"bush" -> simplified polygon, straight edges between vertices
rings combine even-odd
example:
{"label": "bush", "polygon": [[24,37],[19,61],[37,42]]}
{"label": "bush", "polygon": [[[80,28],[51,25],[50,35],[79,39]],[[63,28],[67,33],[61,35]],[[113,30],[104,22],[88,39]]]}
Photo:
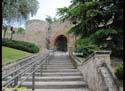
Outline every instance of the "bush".
{"label": "bush", "polygon": [[[79,52],[83,54],[83,57],[85,57],[89,55],[94,52],[97,48],[95,45],[90,45],[86,46],[83,47],[83,45],[81,48],[77,48],[76,47],[75,52]],[[79,56],[79,55],[78,54],[78,56]]]}
{"label": "bush", "polygon": [[123,80],[123,64],[118,64],[115,69],[115,73],[116,77],[120,80]]}
{"label": "bush", "polygon": [[21,34],[25,33],[25,29],[21,27],[17,28],[17,29],[16,33]]}
{"label": "bush", "polygon": [[[98,49],[99,48],[95,45],[91,43],[90,38],[84,38],[86,39],[81,39],[77,40],[76,45],[76,47],[75,52],[79,52],[84,54],[81,56],[85,57],[91,54],[93,51]],[[80,56],[82,55],[78,55],[76,56]]]}
{"label": "bush", "polygon": [[2,39],[2,46],[4,46],[14,48],[20,50],[26,51],[32,53],[38,53],[39,51],[39,49],[35,44],[27,42],[22,41],[10,40],[6,39]]}

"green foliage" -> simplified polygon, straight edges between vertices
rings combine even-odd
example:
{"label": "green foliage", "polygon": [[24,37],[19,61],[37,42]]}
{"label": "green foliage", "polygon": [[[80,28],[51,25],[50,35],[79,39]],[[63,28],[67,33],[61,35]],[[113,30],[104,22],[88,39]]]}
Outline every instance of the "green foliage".
{"label": "green foliage", "polygon": [[2,46],[10,47],[13,48],[25,51],[32,53],[38,53],[39,51],[39,49],[35,44],[27,42],[22,41],[18,41],[14,40],[3,39],[2,42]]}
{"label": "green foliage", "polygon": [[118,79],[123,80],[123,64],[118,64],[115,69],[115,74]]}
{"label": "green foliage", "polygon": [[2,29],[5,31],[7,31],[7,25],[2,25]]}
{"label": "green foliage", "polygon": [[69,11],[67,7],[63,7],[65,8],[57,8],[57,15],[61,17],[59,18],[64,21],[65,19],[69,17]]}
{"label": "green foliage", "polygon": [[50,25],[53,21],[51,16],[47,16],[46,19],[46,20]]}
{"label": "green foliage", "polygon": [[88,56],[89,55],[96,50],[98,50],[98,47],[95,45],[90,41],[92,39],[88,38],[84,38],[86,39],[81,39],[77,40],[76,45],[75,53],[76,52],[82,52],[84,57]]}
{"label": "green foliage", "polygon": [[4,22],[5,20],[9,22],[16,21],[22,21],[28,19],[29,16],[32,16],[36,14],[38,7],[38,1],[36,0],[3,0],[2,3],[2,15]]}
{"label": "green foliage", "polygon": [[108,28],[110,29],[100,29],[91,35],[90,34],[91,40],[92,41],[96,42],[94,43],[100,45],[108,41],[107,38],[110,37],[111,39],[109,40],[112,40],[113,36],[117,35],[118,32],[114,29]]}
{"label": "green foliage", "polygon": [[123,55],[123,39],[122,30],[118,30],[110,28],[108,29],[101,29],[97,31],[90,36],[91,40],[92,42],[93,40],[93,43],[97,45],[102,49],[107,49],[112,51],[112,54],[111,55],[118,57],[122,57]]}
{"label": "green foliage", "polygon": [[114,29],[109,28],[107,29],[101,29],[97,31],[93,34],[95,38],[96,37],[99,38],[100,37],[109,36],[110,35],[117,34],[117,31]]}
{"label": "green foliage", "polygon": [[23,34],[25,31],[25,29],[21,27],[17,28],[17,29],[16,33],[21,34]]}
{"label": "green foliage", "polygon": [[[71,2],[72,4],[67,8],[65,7],[60,9],[58,12],[63,19],[69,19],[74,26],[70,29],[68,33],[72,33],[80,38],[84,38],[89,37],[91,38],[90,42],[93,42],[93,46],[94,45],[100,46],[98,47],[102,49],[107,49],[111,50],[113,55],[122,56],[123,46],[123,9],[123,1],[117,0],[109,0],[111,1],[103,0],[72,0]],[[81,46],[81,48],[83,48],[82,46],[86,45],[82,43]],[[81,50],[80,47],[77,47],[78,50]],[[75,44],[78,45],[78,44],[79,43]],[[110,41],[109,39],[110,37]]]}
{"label": "green foliage", "polygon": [[7,31],[7,25],[2,25],[2,32],[4,32],[3,37],[4,39]]}

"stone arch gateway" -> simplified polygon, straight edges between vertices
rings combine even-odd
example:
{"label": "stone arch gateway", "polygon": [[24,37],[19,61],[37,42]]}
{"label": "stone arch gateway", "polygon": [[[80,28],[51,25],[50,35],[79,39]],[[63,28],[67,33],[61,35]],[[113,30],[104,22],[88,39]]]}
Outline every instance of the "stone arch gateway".
{"label": "stone arch gateway", "polygon": [[61,51],[62,51],[66,52],[67,50],[67,41],[68,43],[66,36],[62,35],[59,35],[55,40],[54,46],[56,50]]}
{"label": "stone arch gateway", "polygon": [[[42,49],[42,50],[47,48],[47,42],[48,38],[50,42],[49,41],[49,45],[50,49],[54,49],[54,48],[58,46],[56,45],[55,45],[55,41],[58,40],[59,36],[61,37],[62,35],[65,36],[67,42],[66,44],[66,48],[62,49],[64,48],[60,49],[59,47],[59,50],[67,50],[67,51],[75,47],[75,36],[72,34],[67,34],[67,33],[73,25],[72,26],[68,20],[63,22],[59,21],[54,22],[50,24],[49,24],[46,22],[41,20],[33,19],[35,20],[31,20],[27,21],[26,26],[26,30],[25,34],[20,35],[20,36],[15,34],[13,37],[13,39],[17,40],[26,41],[34,43]],[[48,28],[50,27],[49,34],[48,32]],[[56,42],[57,45],[59,43],[57,42]]]}

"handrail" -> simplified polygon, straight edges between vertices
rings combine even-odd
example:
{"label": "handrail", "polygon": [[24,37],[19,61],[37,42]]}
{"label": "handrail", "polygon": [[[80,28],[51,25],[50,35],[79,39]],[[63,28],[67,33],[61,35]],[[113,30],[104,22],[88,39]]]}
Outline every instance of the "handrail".
{"label": "handrail", "polygon": [[[42,61],[40,60],[35,62],[27,68],[21,72],[19,73],[15,76],[6,82],[7,83],[2,84],[2,86],[6,85],[7,84],[13,80],[17,77],[22,74],[24,74],[24,72],[28,72],[26,71],[31,70],[29,69],[33,67],[32,66],[36,64],[40,61]],[[45,56],[42,60],[45,58],[47,57]]]}
{"label": "handrail", "polygon": [[34,54],[30,55],[29,55],[22,58],[16,59],[18,60],[13,61],[3,64],[2,63],[2,67],[7,66],[5,65],[9,65],[13,63],[18,62],[24,59],[34,55]]}
{"label": "handrail", "polygon": [[[43,58],[41,60],[38,60],[39,58],[41,58],[41,55],[38,59],[37,57],[37,59],[38,61],[34,61],[34,59],[32,62],[28,63],[25,65],[14,71],[13,72],[14,74],[16,72],[25,66],[26,66],[32,63],[32,65],[31,65],[24,70],[19,73],[15,76],[8,80],[6,83],[2,84],[2,86],[5,86],[6,84],[6,88],[10,83],[11,85],[12,81],[21,75],[24,74],[29,70],[31,70],[31,68],[37,64],[39,65],[40,62],[45,59],[49,56],[50,52],[49,53],[44,56],[44,58],[42,55]],[[3,77],[2,79],[6,78],[7,77],[13,73],[11,72],[11,74],[9,74]],[[38,68],[37,66],[37,68],[32,71],[35,72]],[[46,61],[46,60],[42,62],[41,64],[42,66],[42,63]],[[27,77],[28,78],[30,75],[27,76]],[[26,80],[25,78],[24,81]],[[52,50],[52,52],[53,52],[53,51]],[[32,72],[31,73],[32,75]],[[8,84],[8,85],[7,86],[7,84]]]}
{"label": "handrail", "polygon": [[[73,56],[77,59],[76,55],[73,55],[73,53],[69,52],[69,55]],[[79,58],[78,61],[80,62]]]}
{"label": "handrail", "polygon": [[[41,64],[42,66],[42,63],[40,64],[36,67],[37,68],[33,70],[35,71],[33,71],[21,82],[19,82],[21,83],[16,86],[20,86],[27,78],[37,70],[40,66]],[[47,60],[43,61],[44,64],[45,61]]]}
{"label": "handrail", "polygon": [[94,56],[95,52],[91,54],[83,61],[80,61],[80,58],[79,60],[75,54],[74,56],[71,52],[71,54],[78,62],[80,62],[80,65],[82,65],[87,62],[89,62],[87,60]]}
{"label": "handrail", "polygon": [[[1,78],[3,79],[12,74],[16,72],[29,65],[30,64],[31,64],[36,61],[33,60],[31,61],[25,65],[24,65],[17,69],[9,73],[3,77]],[[37,59],[39,59],[38,57]]]}
{"label": "handrail", "polygon": [[[39,55],[40,54],[35,54],[30,56],[29,56],[25,58],[17,60],[18,61],[11,62],[14,64],[9,63],[11,64],[7,64],[2,67],[2,70],[5,70],[15,66],[18,66],[16,65],[27,61]],[[9,65],[11,66],[8,66]]]}
{"label": "handrail", "polygon": [[104,54],[111,53],[111,51],[107,51],[102,50],[98,51],[95,51],[91,54],[83,61],[81,62],[76,56],[72,54],[72,51],[71,54],[72,55],[79,61],[82,66],[83,64],[89,62],[87,60],[94,56],[96,54],[102,54],[103,53]]}

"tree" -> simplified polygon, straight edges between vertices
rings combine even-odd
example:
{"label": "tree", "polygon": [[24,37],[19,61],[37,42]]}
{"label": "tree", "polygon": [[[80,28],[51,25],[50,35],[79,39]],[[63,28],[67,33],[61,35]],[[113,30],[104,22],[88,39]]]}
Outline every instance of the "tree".
{"label": "tree", "polygon": [[46,20],[50,25],[53,21],[51,16],[47,16],[46,19]]}
{"label": "tree", "polygon": [[3,37],[4,39],[7,31],[7,25],[2,25],[2,28],[3,32],[2,30],[3,34]]}
{"label": "tree", "polygon": [[53,19],[53,22],[56,22],[58,20],[55,16]]}
{"label": "tree", "polygon": [[13,23],[13,20],[15,22],[16,21],[21,22],[22,21],[26,21],[24,20],[28,19],[29,16],[32,16],[36,14],[38,8],[38,4],[37,0],[3,0],[2,3],[2,12],[3,22],[7,21],[7,22],[11,23],[9,22]]}
{"label": "tree", "polygon": [[17,28],[17,29],[16,33],[21,34],[23,34],[25,31],[25,29],[21,27]]}
{"label": "tree", "polygon": [[[97,0],[72,0],[72,4],[69,8],[63,7],[65,8],[59,8],[57,14],[60,15],[61,19],[63,16],[65,19],[69,19],[73,24],[75,20],[76,21],[75,24],[77,24],[73,27],[72,27],[71,31],[75,33],[75,31],[78,35],[78,33],[82,36],[80,37],[84,37],[91,34],[95,32],[99,29],[100,29],[100,25],[99,27],[100,24],[104,26],[102,27],[101,28],[106,28],[111,27],[116,28],[116,27],[121,29],[122,28],[123,20],[122,22],[123,14],[123,6],[122,8],[123,1],[115,0],[116,1],[112,0],[109,1],[105,0],[101,1]],[[110,22],[112,22],[112,24],[110,25],[106,25]],[[74,29],[79,29],[77,33],[76,30]]]}
{"label": "tree", "polygon": [[[72,33],[78,36],[83,39],[85,38],[92,37],[92,40],[89,41],[96,41],[92,43],[97,43],[99,47],[102,46],[106,39],[110,37],[111,39],[111,40],[106,42],[108,46],[107,45],[106,49],[111,49],[113,52],[114,53],[122,52],[123,50],[123,28],[123,3],[125,3],[121,0],[72,0],[72,4],[67,8],[66,7],[58,9],[58,16],[59,14],[61,19],[63,16],[63,20],[68,19],[70,20],[72,24],[76,24],[69,30],[69,33]],[[96,36],[93,35],[98,35],[98,39]],[[104,48],[104,45],[103,47],[100,48]],[[115,50],[118,49],[117,51]],[[102,43],[99,43],[100,42]]]}

